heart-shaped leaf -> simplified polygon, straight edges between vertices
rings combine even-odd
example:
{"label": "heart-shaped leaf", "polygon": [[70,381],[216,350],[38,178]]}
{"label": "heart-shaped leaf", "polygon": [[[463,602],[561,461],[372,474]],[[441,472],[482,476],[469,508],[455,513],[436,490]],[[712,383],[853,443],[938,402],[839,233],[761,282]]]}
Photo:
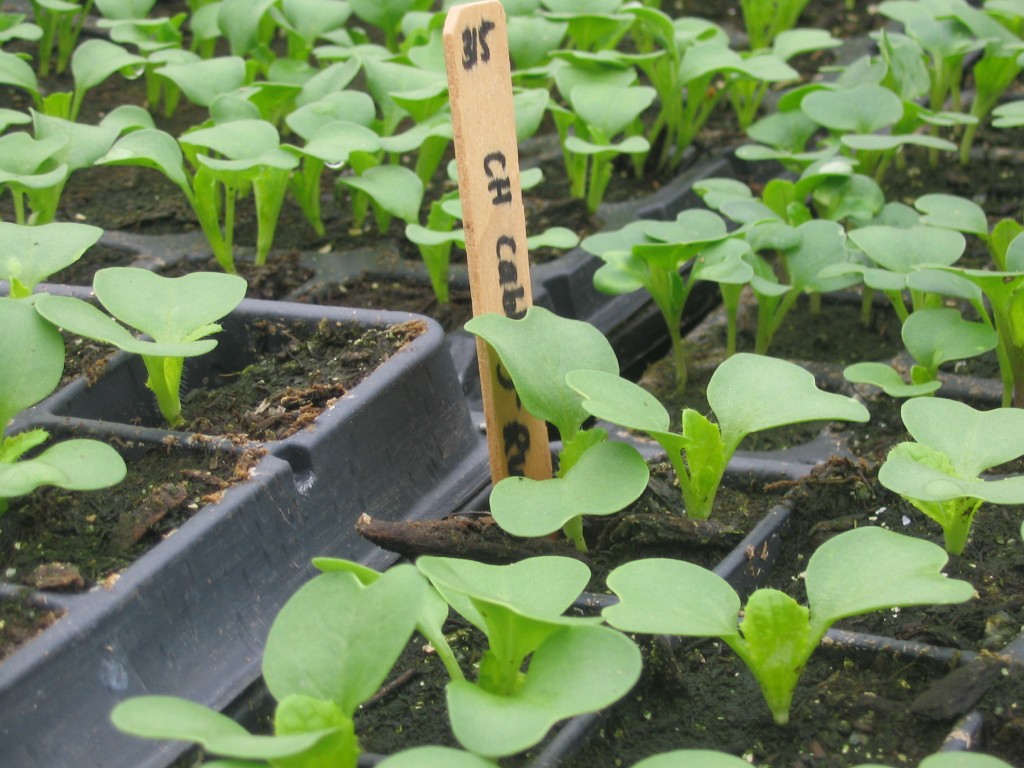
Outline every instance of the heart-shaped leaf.
{"label": "heart-shaped leaf", "polygon": [[621,510],[637,499],[646,487],[649,477],[647,462],[631,445],[618,442],[603,442],[584,452],[573,467],[562,477],[540,480],[521,477],[504,478],[495,487],[490,497],[491,513],[502,529],[515,536],[542,536],[559,530],[569,521],[582,515],[609,515]]}
{"label": "heart-shaped leaf", "polygon": [[371,585],[363,586],[354,574],[345,572],[325,573],[312,579],[291,597],[276,617],[268,636],[263,661],[263,672],[268,688],[277,700],[296,694],[335,702],[348,717],[380,687],[414,630],[426,586],[418,572],[411,566],[400,565],[390,569]]}

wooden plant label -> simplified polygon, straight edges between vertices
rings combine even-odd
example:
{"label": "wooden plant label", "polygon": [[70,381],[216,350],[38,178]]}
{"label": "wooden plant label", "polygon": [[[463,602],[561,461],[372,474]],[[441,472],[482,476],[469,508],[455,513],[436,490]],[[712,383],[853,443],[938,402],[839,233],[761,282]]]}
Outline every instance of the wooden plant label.
{"label": "wooden plant label", "polygon": [[[486,0],[453,7],[446,17],[443,36],[473,310],[474,314],[499,313],[512,318],[523,317],[532,300],[524,211],[522,200],[505,16],[499,0]],[[509,476],[524,476],[540,480],[552,477],[546,424],[524,410],[513,385],[494,351],[480,338],[477,346],[493,482]]]}

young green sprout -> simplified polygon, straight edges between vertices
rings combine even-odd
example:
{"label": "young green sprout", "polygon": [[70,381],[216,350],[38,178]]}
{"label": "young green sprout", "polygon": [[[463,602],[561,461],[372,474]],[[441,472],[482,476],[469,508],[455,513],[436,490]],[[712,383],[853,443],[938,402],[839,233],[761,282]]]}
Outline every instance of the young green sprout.
{"label": "young green sprout", "polygon": [[1000,479],[985,479],[981,473],[1024,455],[1024,409],[1000,408],[982,412],[957,401],[938,398],[919,398],[906,401],[900,409],[904,424],[915,442],[902,442],[891,450],[879,471],[878,479],[883,486],[898,494],[942,527],[946,550],[952,555],[962,555],[975,515],[982,503],[1007,504],[1024,504],[1024,476],[1013,476]]}
{"label": "young green sprout", "polygon": [[118,484],[126,475],[126,466],[119,453],[110,446],[96,440],[78,439],[65,440],[33,454],[29,453],[49,440],[50,434],[44,429],[38,428],[7,436],[2,432],[14,416],[48,396],[59,383],[64,368],[64,347],[60,333],[36,312],[30,301],[0,297],[0,326],[4,329],[0,337],[0,516],[7,510],[10,499],[27,494],[41,486],[54,486],[74,490],[94,490]]}
{"label": "young green sprout", "polygon": [[923,308],[909,315],[902,325],[901,332],[904,345],[916,363],[910,368],[910,383],[905,382],[898,371],[888,364],[877,362],[862,362],[847,366],[842,375],[851,382],[871,384],[880,388],[888,395],[894,397],[912,397],[931,394],[940,388],[939,367],[946,363],[978,356],[994,349],[997,344],[997,334],[989,324],[964,320],[959,310],[951,307]]}
{"label": "young green sprout", "polygon": [[757,589],[743,606],[737,592],[720,576],[687,561],[655,558],[637,560],[615,568],[608,576],[607,584],[621,602],[604,609],[601,615],[613,626],[627,632],[721,638],[742,659],[757,680],[776,724],[788,724],[793,696],[802,671],[827,630],[840,619],[893,607],[957,603],[970,599],[975,591],[968,582],[946,578],[940,571],[947,561],[946,553],[935,544],[875,527],[864,527],[844,532],[826,541],[811,556],[804,575],[808,605],[804,606],[783,592],[768,588]]}
{"label": "young green sprout", "polygon": [[[215,273],[194,273],[177,278],[163,277],[142,268],[104,268],[96,273],[93,286],[98,300],[111,315],[80,299],[50,295],[41,296],[36,302],[37,310],[54,324],[76,334],[108,343],[142,357],[148,373],[147,386],[155,394],[162,415],[172,427],[182,423],[180,391],[185,358],[204,354],[215,348],[217,341],[205,338],[222,329],[216,322],[232,311],[244,297],[248,284],[240,276]],[[148,336],[150,340],[138,338],[121,323]]]}
{"label": "young green sprout", "polygon": [[536,745],[559,720],[608,707],[626,694],[639,678],[642,662],[638,647],[622,633],[601,625],[601,618],[563,615],[586,586],[591,570],[577,559],[560,557],[535,557],[502,567],[455,558],[420,557],[416,565],[454,610],[487,636],[488,648],[481,659],[476,681],[454,680],[447,685],[448,712],[455,738],[468,750],[488,758],[510,755]]}
{"label": "young green sprout", "polygon": [[360,751],[353,720],[359,706],[377,692],[413,634],[428,584],[411,565],[397,565],[365,585],[353,572],[324,572],[300,588],[283,607],[272,624],[263,655],[263,678],[277,705],[274,717],[274,735],[254,735],[229,717],[199,704],[172,696],[148,695],[131,698],[117,705],[110,716],[116,728],[139,737],[196,741],[209,753],[233,759],[221,765],[264,765],[275,766],[356,768]]}
{"label": "young green sprout", "polygon": [[582,240],[582,248],[606,262],[594,275],[594,286],[603,293],[617,295],[644,289],[648,291],[666,323],[669,335],[678,393],[685,389],[688,377],[684,340],[680,329],[684,310],[695,285],[701,280],[719,282],[727,307],[733,298],[738,303],[738,291],[752,278],[753,270],[742,257],[748,249],[731,239],[725,221],[718,214],[702,209],[684,210],[672,221],[637,220],[616,231],[595,234]]}
{"label": "young green sprout", "polygon": [[686,408],[682,414],[682,434],[669,432],[670,418],[666,409],[655,397],[639,386],[614,374],[592,370],[574,370],[565,377],[568,385],[582,396],[581,409],[601,419],[650,435],[663,447],[678,476],[687,516],[706,520],[712,512],[716,495],[729,461],[747,434],[789,424],[827,419],[863,422],[870,418],[866,407],[851,398],[819,390],[811,373],[789,361],[741,352],[726,360],[713,373],[707,388],[707,398],[718,423],[714,423],[696,410]]}
{"label": "young green sprout", "polygon": [[[279,133],[271,123],[259,119],[239,119],[188,132],[178,141],[164,131],[153,129],[138,130],[124,135],[97,164],[143,166],[159,171],[180,188],[191,206],[218,262],[227,273],[235,273],[234,234],[236,199],[246,193],[252,191],[257,217],[257,238],[255,263],[264,264],[271,248],[291,172],[300,163],[297,155],[281,146]],[[186,154],[195,172],[189,175],[184,161]]]}
{"label": "young green sprout", "polygon": [[498,525],[514,536],[542,536],[562,529],[581,551],[586,551],[582,522],[582,515],[608,515],[619,511],[641,496],[649,481],[649,466],[637,450],[625,443],[607,440],[607,432],[601,428],[582,429],[590,414],[580,406],[581,397],[566,384],[566,373],[581,368],[601,371],[614,376],[619,369],[615,353],[601,332],[584,322],[559,317],[541,307],[534,306],[518,321],[495,314],[478,315],[466,324],[466,330],[481,337],[497,352],[525,408],[531,414],[556,426],[562,439],[556,478],[539,480],[522,477],[507,477],[495,485],[490,497],[490,511]]}

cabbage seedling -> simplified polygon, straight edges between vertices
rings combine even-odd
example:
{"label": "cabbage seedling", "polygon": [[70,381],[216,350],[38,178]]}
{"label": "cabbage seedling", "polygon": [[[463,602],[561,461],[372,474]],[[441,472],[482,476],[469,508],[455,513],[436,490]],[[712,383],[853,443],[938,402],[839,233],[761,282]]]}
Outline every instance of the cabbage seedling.
{"label": "cabbage seedling", "polygon": [[[880,291],[888,297],[901,322],[905,321],[911,312],[929,306],[929,294],[913,287],[910,274],[924,267],[939,267],[952,265],[963,255],[966,245],[963,235],[957,231],[919,224],[911,227],[901,227],[886,225],[871,225],[849,230],[849,240],[862,251],[873,264],[868,266],[851,264],[846,270],[861,272],[865,286],[873,290]],[[911,307],[907,306],[903,293],[910,287]]]}
{"label": "cabbage seedling", "polygon": [[994,349],[997,344],[997,334],[990,324],[965,320],[958,309],[947,307],[923,308],[909,315],[900,329],[904,345],[916,362],[910,369],[910,382],[906,383],[894,367],[878,362],[864,362],[851,365],[844,370],[844,378],[855,383],[865,383],[880,387],[888,395],[894,397],[911,397],[932,394],[942,386],[938,376],[940,366],[948,362],[974,357]]}
{"label": "cabbage seedling", "polygon": [[[623,86],[593,83],[577,85],[569,93],[568,100],[575,118],[573,124],[575,132],[564,137],[563,148],[569,158],[567,169],[570,174],[570,195],[585,200],[588,212],[595,213],[602,201],[612,176],[614,158],[621,154],[643,154],[649,151],[651,145],[647,139],[637,134],[639,116],[653,103],[656,93],[653,88],[646,86]],[[616,142],[616,137],[625,134],[621,141]]]}
{"label": "cabbage seedling", "polygon": [[755,51],[770,46],[777,36],[783,32],[794,28],[809,0],[741,0],[741,10],[750,48]]}
{"label": "cabbage seedling", "polygon": [[708,519],[729,460],[747,434],[790,424],[826,419],[865,422],[870,417],[865,407],[852,398],[819,390],[811,374],[799,366],[784,360],[746,353],[739,353],[727,359],[717,368],[707,386],[707,398],[718,424],[692,408],[682,410],[682,434],[671,433],[669,413],[656,398],[638,385],[608,372],[575,369],[566,376],[568,385],[582,396],[581,408],[598,418],[648,434],[663,447],[677,474],[687,514],[696,519]]}
{"label": "cabbage seedling", "polygon": [[48,396],[59,383],[64,365],[64,347],[60,334],[37,313],[30,302],[0,297],[0,326],[5,330],[0,336],[0,515],[8,509],[9,499],[27,494],[41,486],[55,486],[73,490],[94,490],[118,484],[126,474],[126,465],[116,450],[102,442],[89,439],[75,439],[59,442],[34,454],[28,454],[49,440],[50,434],[41,427],[5,437],[2,431],[14,416]]}
{"label": "cabbage seedling", "polygon": [[[719,282],[723,287],[723,297],[738,303],[738,290],[752,278],[752,269],[741,257],[746,249],[742,244],[726,242],[730,236],[723,218],[709,211],[694,209],[681,212],[673,222],[635,221],[616,231],[593,235],[583,240],[582,248],[606,262],[594,275],[594,284],[601,292],[614,295],[646,289],[664,318],[669,334],[677,391],[684,391],[688,379],[685,349],[680,327],[685,306],[696,283],[701,279]],[[680,270],[689,262],[694,262],[685,277]]]}
{"label": "cabbage seedling", "polygon": [[1024,234],[1019,234],[1010,241],[1005,253],[1005,265],[1000,271],[947,267],[946,271],[973,283],[984,293],[989,309],[976,303],[983,317],[990,317],[998,335],[997,351],[1003,385],[1003,406],[1024,406],[1024,323],[1020,311],[1024,281]]}
{"label": "cabbage seedling", "polygon": [[810,558],[804,575],[808,605],[804,606],[785,593],[771,588],[757,589],[742,607],[740,597],[724,578],[687,561],[656,558],[637,560],[615,568],[606,579],[609,587],[621,601],[601,611],[606,622],[624,631],[674,635],[719,637],[736,652],[756,678],[776,724],[787,725],[794,692],[805,665],[829,627],[841,619],[888,608],[965,602],[975,593],[970,583],[948,578],[939,571],[947,562],[947,554],[935,544],[877,527],[863,527],[841,533],[822,544]]}
{"label": "cabbage seedling", "polygon": [[10,298],[25,298],[31,295],[36,285],[79,259],[85,251],[99,240],[103,233],[102,229],[90,225],[60,222],[30,226],[0,221],[0,238],[6,245],[5,251],[0,254],[0,277],[8,281]]}
{"label": "cabbage seedling", "polygon": [[[88,0],[84,3],[78,3],[67,0],[33,0],[32,5],[35,18],[42,31],[38,46],[38,67],[40,76],[48,76],[52,66],[58,75],[63,72],[74,49],[93,1]],[[54,61],[54,49],[55,45],[58,50]]]}
{"label": "cabbage seedling", "polygon": [[[180,391],[185,358],[204,354],[215,348],[217,341],[206,337],[222,329],[216,322],[232,311],[244,297],[248,285],[242,277],[217,273],[194,273],[177,278],[164,277],[143,269],[129,267],[100,269],[94,277],[93,287],[98,299],[112,317],[87,302],[75,298],[50,295],[40,296],[36,301],[37,310],[54,324],[76,334],[108,343],[142,357],[148,373],[147,386],[155,395],[162,415],[171,426],[178,426],[182,421]],[[147,335],[151,340],[137,338],[122,323]]]}
{"label": "cabbage seedling", "polygon": [[[450,253],[453,245],[465,249],[465,234],[462,228],[455,228],[455,224],[462,219],[462,209],[458,191],[454,190],[431,203],[425,227],[411,221],[405,228],[405,237],[416,245],[427,269],[435,295],[440,303],[448,303],[450,299],[449,284]],[[543,232],[527,237],[527,250],[531,252],[539,248],[553,248],[563,250],[573,248],[579,244],[579,237],[569,229],[562,227],[551,227]],[[542,174],[539,169],[530,169],[522,175],[521,186],[525,190],[542,179]]]}
{"label": "cabbage seedling", "polygon": [[502,567],[467,560],[428,556],[418,558],[416,565],[454,610],[487,636],[488,647],[480,661],[477,681],[452,680],[446,690],[449,717],[455,737],[466,749],[489,758],[517,753],[538,743],[555,723],[565,718],[602,709],[624,696],[638,680],[642,665],[640,653],[634,642],[618,631],[600,625],[601,618],[562,615],[587,585],[591,570],[577,559],[558,557],[535,557]]}
{"label": "cabbage seedling", "polygon": [[234,759],[221,765],[267,765],[274,766],[356,768],[360,751],[353,720],[359,706],[377,691],[412,636],[427,583],[411,565],[397,565],[366,586],[351,572],[328,572],[315,577],[291,597],[274,620],[268,636],[262,663],[264,681],[277,703],[274,718],[274,735],[253,735],[229,717],[199,704],[171,696],[148,695],[135,697],[118,704],[110,716],[116,728],[144,738],[196,741],[209,753]]}
{"label": "cabbage seedling", "polygon": [[[153,128],[135,131],[119,139],[96,164],[131,165],[151,168],[160,172],[181,189],[194,211],[216,259],[226,272],[236,273],[233,245],[236,201],[238,196],[252,190],[257,216],[257,242],[255,263],[264,264],[270,250],[291,172],[299,163],[297,155],[281,146],[279,134],[272,124],[258,119],[240,119],[189,132],[178,141],[165,132]],[[184,160],[186,153],[195,171],[190,178]],[[202,150],[212,151],[222,157],[204,154]]]}
{"label": "cabbage seedling", "polygon": [[478,315],[465,324],[466,330],[484,339],[497,353],[527,412],[556,426],[562,439],[556,478],[540,480],[512,476],[497,482],[490,496],[491,515],[504,530],[516,536],[542,536],[562,529],[581,551],[586,551],[582,522],[582,515],[609,515],[621,510],[642,495],[650,477],[647,463],[635,448],[623,442],[608,441],[606,430],[581,428],[590,415],[580,405],[581,397],[565,383],[567,372],[581,368],[603,371],[611,375],[618,373],[618,362],[608,341],[596,328],[584,322],[559,317],[542,307],[530,307],[523,318],[515,320],[495,314]]}
{"label": "cabbage seedling", "polygon": [[978,411],[963,403],[939,398],[920,398],[906,401],[901,408],[903,422],[915,442],[902,442],[891,450],[879,471],[878,479],[883,486],[898,494],[942,527],[946,550],[953,555],[962,555],[976,513],[982,503],[1007,504],[1024,504],[1024,475],[992,480],[981,477],[984,471],[1013,460],[1024,454],[1024,411],[1016,408],[999,408],[988,411]]}

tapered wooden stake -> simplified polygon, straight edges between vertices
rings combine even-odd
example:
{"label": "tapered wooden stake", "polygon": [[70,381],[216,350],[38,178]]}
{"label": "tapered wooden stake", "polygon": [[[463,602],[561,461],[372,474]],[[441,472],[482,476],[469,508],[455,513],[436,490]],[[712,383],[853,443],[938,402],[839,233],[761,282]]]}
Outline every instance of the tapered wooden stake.
{"label": "tapered wooden stake", "polygon": [[[524,211],[522,200],[505,16],[499,0],[486,0],[452,8],[446,19],[443,36],[473,309],[474,314],[500,313],[513,318],[523,317],[532,300]],[[552,477],[546,424],[523,409],[513,385],[493,350],[479,338],[477,344],[493,481],[515,475],[541,479]]]}

